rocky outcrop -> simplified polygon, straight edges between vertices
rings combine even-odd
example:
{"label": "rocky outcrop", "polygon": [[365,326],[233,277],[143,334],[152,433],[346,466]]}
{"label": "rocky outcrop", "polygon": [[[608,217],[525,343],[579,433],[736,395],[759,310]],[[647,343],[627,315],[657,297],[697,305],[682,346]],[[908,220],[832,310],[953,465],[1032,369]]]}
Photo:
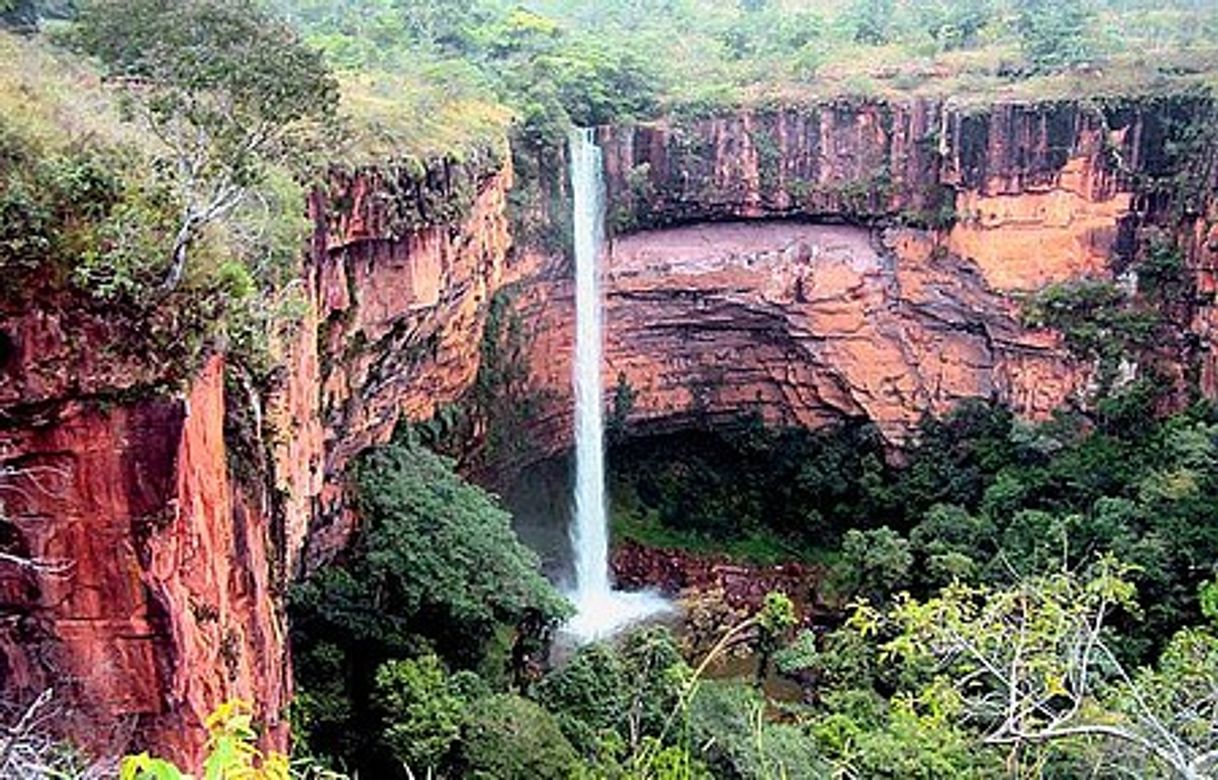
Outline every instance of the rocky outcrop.
{"label": "rocky outcrop", "polygon": [[[630,421],[643,433],[759,409],[770,421],[809,425],[856,415],[874,421],[892,444],[904,442],[924,413],[940,414],[964,397],[993,397],[1034,418],[1079,395],[1089,382],[1090,367],[1070,360],[1053,332],[1027,330],[1020,323],[1021,297],[1049,284],[1084,277],[1113,279],[1134,261],[1140,228],[1157,225],[1179,235],[1177,203],[1167,196],[1188,172],[1188,127],[1212,109],[1206,99],[1180,98],[1128,102],[1009,104],[967,109],[928,100],[898,104],[840,101],[811,107],[745,112],[722,117],[602,129],[610,225],[617,232],[605,259],[608,332],[606,371],[610,386],[618,377],[636,393]],[[571,294],[566,264],[555,260],[545,280],[531,286],[518,305],[535,330],[534,375],[546,403],[533,432],[554,451],[568,445],[569,389]],[[1213,259],[1184,231],[1199,282],[1199,300],[1189,302],[1202,373],[1213,377],[1210,349],[1213,291],[1205,292]]]}
{"label": "rocky outcrop", "polygon": [[[510,234],[506,198],[513,181],[510,164],[471,167],[448,162],[428,175],[429,186],[420,190],[401,185],[410,175],[391,171],[372,171],[335,183],[328,197],[313,200],[313,214],[318,226],[313,265],[317,324],[315,345],[305,345],[301,352],[317,351],[319,367],[314,387],[323,441],[319,503],[306,547],[305,566],[310,567],[329,558],[349,536],[355,518],[346,505],[343,476],[350,459],[369,446],[387,441],[400,419],[426,419],[444,404],[456,400],[472,382],[478,368],[480,339],[492,294],[521,271],[509,265]],[[416,206],[415,219],[403,221],[400,215],[402,191],[428,193],[409,199]],[[424,205],[430,201],[444,205],[439,212]]]}
{"label": "rocky outcrop", "polygon": [[696,555],[684,550],[646,547],[632,541],[614,547],[610,563],[616,586],[626,589],[656,589],[669,597],[704,594],[711,591],[721,591],[726,605],[750,615],[761,608],[768,592],[781,592],[789,596],[803,612],[817,600],[816,588],[824,580],[825,572],[817,567],[795,562],[771,565],[755,565],[741,564],[719,555]]}
{"label": "rocky outcrop", "polygon": [[2,494],[12,536],[3,540],[5,553],[37,562],[35,566],[0,562],[0,685],[11,700],[22,701],[50,687],[62,708],[56,722],[88,747],[104,752],[146,745],[181,756],[197,756],[203,746],[202,720],[220,701],[237,696],[258,701],[268,746],[286,745],[286,725],[281,716],[291,688],[284,650],[284,626],[270,579],[273,550],[260,496],[231,480],[224,439],[225,399],[221,360],[209,360],[188,394],[145,397],[120,404],[72,403],[38,426],[0,429],[0,451],[6,458]]}
{"label": "rocky outcrop", "polygon": [[344,482],[345,466],[361,449],[389,438],[400,416],[424,417],[465,390],[475,373],[487,299],[508,273],[506,194],[512,170],[489,159],[470,164],[440,161],[422,173],[388,168],[336,176],[328,193],[317,193],[310,204],[317,230],[301,276],[307,304],[298,323],[272,340],[281,366],[263,400],[238,371],[225,380],[224,360],[214,355],[200,368],[123,348],[131,324],[81,306],[50,304],[0,313],[0,492],[9,523],[0,524],[0,553],[52,563],[38,570],[0,558],[0,686],[7,701],[26,701],[51,686],[63,710],[56,724],[75,740],[104,754],[146,748],[196,767],[204,747],[203,718],[221,702],[235,697],[254,702],[265,748],[286,748],[291,679],[281,595],[294,574],[337,553],[353,529]]}

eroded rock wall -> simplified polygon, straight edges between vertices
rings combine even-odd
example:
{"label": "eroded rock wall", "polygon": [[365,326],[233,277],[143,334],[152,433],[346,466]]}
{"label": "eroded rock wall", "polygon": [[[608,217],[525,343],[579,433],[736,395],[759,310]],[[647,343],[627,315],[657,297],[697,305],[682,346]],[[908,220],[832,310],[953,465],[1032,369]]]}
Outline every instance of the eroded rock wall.
{"label": "eroded rock wall", "polygon": [[104,755],[147,747],[186,766],[198,766],[205,744],[204,717],[230,697],[253,702],[266,748],[286,749],[291,672],[282,596],[292,577],[339,552],[354,528],[343,472],[359,450],[388,438],[400,416],[424,417],[462,392],[475,374],[487,299],[509,272],[506,197],[511,167],[486,159],[473,166],[440,160],[421,173],[388,167],[339,175],[310,202],[316,228],[299,285],[307,304],[298,322],[272,339],[281,366],[268,389],[252,388],[241,371],[227,371],[219,353],[195,369],[121,350],[130,326],[75,304],[51,301],[0,312],[0,495],[10,524],[0,524],[0,554],[50,561],[56,570],[37,570],[0,557],[0,686],[6,702],[25,702],[51,686],[62,713],[55,723],[66,735]]}
{"label": "eroded rock wall", "polygon": [[313,213],[320,229],[315,244],[316,344],[302,347],[318,353],[317,409],[323,440],[317,512],[307,538],[304,564],[307,569],[327,559],[344,544],[355,523],[342,477],[352,458],[369,446],[387,441],[400,419],[425,419],[460,396],[472,382],[478,369],[480,340],[492,294],[522,271],[509,263],[510,233],[506,199],[513,180],[509,162],[473,173],[455,165],[431,178],[433,188],[446,195],[435,200],[442,204],[468,199],[456,213],[440,214],[425,210],[404,229],[391,221],[401,198],[390,173],[372,172],[341,183],[326,199],[314,199]]}
{"label": "eroded rock wall", "polygon": [[[893,445],[906,441],[924,414],[943,414],[963,398],[996,398],[1030,417],[1041,417],[1076,394],[1088,372],[1067,357],[1055,334],[1021,327],[1017,302],[991,288],[975,265],[947,251],[924,231],[896,228],[877,232],[861,227],[764,220],[697,224],[628,235],[612,242],[605,257],[607,403],[611,403],[616,383],[625,383],[635,396],[628,420],[638,432],[654,432],[728,420],[754,410],[771,423],[812,427],[847,418],[869,418]],[[572,338],[572,285],[565,280],[531,286],[518,304],[534,328],[533,372],[548,399],[535,434],[562,449],[569,441]]]}
{"label": "eroded rock wall", "polygon": [[35,426],[0,430],[6,475],[0,488],[14,537],[3,540],[6,553],[39,563],[35,566],[0,561],[0,685],[9,701],[24,702],[50,687],[59,710],[55,722],[83,744],[104,754],[145,745],[181,757],[197,757],[203,747],[202,719],[219,703],[234,696],[257,702],[268,746],[283,748],[287,734],[282,716],[291,689],[284,645],[285,628],[270,581],[272,552],[266,512],[260,510],[261,497],[231,480],[224,439],[225,401],[222,360],[211,358],[185,394],[155,395],[126,403],[72,402]]}

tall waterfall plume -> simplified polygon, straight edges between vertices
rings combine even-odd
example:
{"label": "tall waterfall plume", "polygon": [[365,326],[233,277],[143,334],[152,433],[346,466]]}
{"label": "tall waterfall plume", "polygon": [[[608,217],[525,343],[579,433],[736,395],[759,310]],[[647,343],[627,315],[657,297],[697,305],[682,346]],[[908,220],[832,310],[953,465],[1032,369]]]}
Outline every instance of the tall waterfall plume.
{"label": "tall waterfall plume", "polygon": [[604,395],[602,365],[604,316],[599,266],[603,241],[604,205],[601,152],[592,129],[575,129],[570,136],[570,169],[573,197],[573,225],[576,274],[576,335],[573,379],[575,400],[575,487],[570,535],[574,553],[575,587],[571,595],[578,612],[565,629],[577,639],[584,641],[606,636],[631,623],[669,609],[668,603],[654,593],[614,591],[610,580],[607,500],[605,486],[604,445]]}
{"label": "tall waterfall plume", "polygon": [[576,330],[574,372],[576,467],[573,523],[571,529],[578,601],[603,596],[611,591],[608,567],[608,542],[604,463],[604,426],[602,360],[603,342],[603,313],[599,266],[603,226],[603,190],[601,154],[590,129],[576,129],[571,138],[571,175],[574,207],[573,224],[576,276]]}

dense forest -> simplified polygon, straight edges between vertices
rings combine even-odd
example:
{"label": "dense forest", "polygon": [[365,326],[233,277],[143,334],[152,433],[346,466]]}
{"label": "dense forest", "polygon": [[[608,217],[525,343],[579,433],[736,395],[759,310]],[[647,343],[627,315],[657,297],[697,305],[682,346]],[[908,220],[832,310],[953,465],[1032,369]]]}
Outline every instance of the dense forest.
{"label": "dense forest", "polygon": [[[260,748],[253,703],[229,702],[210,717],[207,764],[181,768],[150,750],[99,764],[6,704],[0,730],[0,773],[10,777],[237,778],[571,778],[637,780],[849,778],[1218,778],[1218,410],[1189,367],[1175,366],[1183,310],[1196,295],[1185,245],[1160,233],[1140,244],[1135,284],[1074,279],[1019,298],[1022,323],[1059,333],[1070,358],[1094,368],[1086,390],[1042,420],[1027,420],[996,398],[965,400],[944,416],[926,415],[911,440],[896,448],[863,416],[812,429],[770,422],[744,404],[731,420],[705,418],[678,431],[643,431],[630,423],[632,388],[610,388],[608,450],[614,541],[759,567],[798,562],[811,573],[799,592],[771,592],[747,610],[717,592],[685,594],[685,616],[575,648],[555,641],[572,607],[518,536],[488,474],[519,478],[534,410],[513,345],[526,328],[493,297],[471,390],[457,403],[397,424],[390,441],[364,450],[345,471],[360,529],[342,552],[284,588],[294,686],[291,756]],[[995,101],[1113,100],[1183,94],[1209,100],[1218,84],[1218,6],[1208,0],[527,0],[80,0],[0,0],[0,306],[15,310],[61,299],[112,323],[121,343],[103,359],[147,369],[104,404],[185,383],[213,352],[226,354],[225,390],[252,410],[283,381],[285,344],[309,309],[298,278],[301,250],[314,236],[301,208],[330,175],[388,163],[426,178],[437,158],[476,172],[452,184],[443,203],[410,192],[393,228],[402,234],[430,220],[453,228],[470,212],[481,173],[510,161],[516,181],[507,198],[516,244],[565,252],[563,146],[572,127],[708,117],[743,109],[930,97],[964,107]],[[226,418],[234,473],[256,473],[267,457],[256,413]],[[6,532],[7,482],[22,466],[0,462],[0,561],[23,557]],[[41,412],[21,406],[0,428]],[[11,346],[0,331],[0,368]],[[54,565],[26,555],[25,568]]]}

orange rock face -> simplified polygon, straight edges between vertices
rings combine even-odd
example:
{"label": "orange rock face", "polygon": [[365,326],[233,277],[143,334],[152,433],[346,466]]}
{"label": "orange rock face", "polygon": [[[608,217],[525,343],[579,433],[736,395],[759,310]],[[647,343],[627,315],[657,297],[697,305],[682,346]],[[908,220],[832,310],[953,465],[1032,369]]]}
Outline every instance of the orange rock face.
{"label": "orange rock face", "polygon": [[[623,380],[637,393],[630,421],[640,430],[667,430],[756,410],[772,423],[811,426],[850,417],[868,417],[892,443],[904,442],[925,413],[942,414],[962,398],[994,396],[1029,417],[1043,416],[1073,394],[1087,372],[1067,359],[1053,334],[1028,332],[1019,325],[1017,304],[989,286],[975,264],[942,251],[924,231],[890,230],[879,237],[862,228],[782,222],[704,224],[628,235],[613,242],[606,255],[606,376],[609,384]],[[557,450],[568,444],[573,302],[569,281],[533,286],[520,305],[535,328],[532,372],[553,402],[539,423],[540,436],[555,438]]]}
{"label": "orange rock face", "polygon": [[472,205],[460,223],[435,225],[397,235],[386,225],[382,210],[389,197],[368,179],[356,178],[351,186],[349,216],[334,219],[325,203],[314,201],[314,215],[319,224],[330,225],[315,248],[317,321],[316,342],[297,349],[306,353],[315,348],[321,368],[314,385],[303,389],[315,392],[324,442],[320,482],[311,485],[320,491],[321,512],[317,514],[306,544],[305,566],[316,565],[342,547],[356,518],[346,509],[343,474],[351,459],[366,447],[387,441],[399,420],[429,418],[440,405],[456,400],[472,382],[477,370],[482,331],[491,295],[517,272],[508,266],[510,238],[506,201],[513,175],[509,165],[473,182]]}
{"label": "orange rock face", "polygon": [[[956,208],[963,216],[950,231],[948,247],[952,252],[972,260],[993,289],[1032,291],[1082,275],[1102,277],[1110,273],[1110,262],[1121,221],[1129,215],[1132,198],[1131,193],[1116,193],[1112,197],[1096,201],[1064,183],[1050,190],[1013,195],[983,195],[976,191],[964,191],[957,196]],[[1082,160],[1071,160],[1068,168],[1082,167]]]}
{"label": "orange rock face", "polygon": [[183,758],[198,757],[204,744],[200,720],[221,701],[236,696],[258,701],[268,746],[286,745],[286,724],[280,719],[290,688],[284,657],[284,627],[269,580],[270,541],[265,517],[229,479],[224,442],[224,395],[221,360],[211,360],[185,398],[152,398],[109,409],[87,403],[64,410],[53,425],[0,433],[0,452],[21,454],[4,486],[6,509],[19,534],[5,546],[21,555],[65,563],[64,571],[41,572],[0,563],[0,591],[10,612],[0,627],[0,681],[7,695],[21,700],[49,687],[63,707],[62,724],[79,742],[104,753],[145,744]]}

